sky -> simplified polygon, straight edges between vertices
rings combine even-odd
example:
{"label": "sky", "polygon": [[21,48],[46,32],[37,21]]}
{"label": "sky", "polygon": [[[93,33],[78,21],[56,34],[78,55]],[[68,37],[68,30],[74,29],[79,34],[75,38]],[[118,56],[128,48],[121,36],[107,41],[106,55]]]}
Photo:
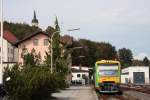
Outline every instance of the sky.
{"label": "sky", "polygon": [[[149,45],[150,41],[150,8],[149,3],[150,5],[150,0],[3,0],[4,2],[4,20],[10,21],[11,22],[26,23],[31,25],[31,21],[33,18],[33,13],[35,9],[37,16],[38,21],[39,19],[39,25],[42,29],[46,29],[49,25],[53,26],[55,20],[55,16],[57,16],[62,30],[63,30],[63,34],[67,33],[77,39],[83,38],[85,39],[89,39],[93,41],[104,42],[108,42],[117,47],[115,49],[119,49],[124,47],[132,50],[135,58],[139,59],[143,59],[144,56],[148,56],[150,59],[150,49]],[[65,30],[71,29],[73,28],[80,28],[80,30],[78,31],[68,32]]]}

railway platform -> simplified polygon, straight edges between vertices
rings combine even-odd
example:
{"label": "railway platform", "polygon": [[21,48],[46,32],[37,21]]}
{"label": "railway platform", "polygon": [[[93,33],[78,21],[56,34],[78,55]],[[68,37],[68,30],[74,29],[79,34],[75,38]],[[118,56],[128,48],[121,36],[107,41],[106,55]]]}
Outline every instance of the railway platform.
{"label": "railway platform", "polygon": [[55,93],[51,95],[57,99],[55,100],[98,100],[98,98],[95,91],[94,90],[92,86],[71,86],[71,87],[65,90],[63,90],[58,93]]}

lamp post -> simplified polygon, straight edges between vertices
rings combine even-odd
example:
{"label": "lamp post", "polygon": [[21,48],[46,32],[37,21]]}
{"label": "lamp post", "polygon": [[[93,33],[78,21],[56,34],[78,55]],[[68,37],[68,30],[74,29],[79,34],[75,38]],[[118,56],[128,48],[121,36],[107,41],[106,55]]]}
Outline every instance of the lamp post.
{"label": "lamp post", "polygon": [[[79,59],[85,58],[85,56],[78,56]],[[82,67],[82,63],[81,65],[82,61],[80,61],[80,65],[79,66],[81,70]]]}
{"label": "lamp post", "polygon": [[[51,73],[53,73],[53,38],[56,33],[60,32],[62,31],[55,31],[57,32],[53,32],[50,40],[51,42]],[[77,29],[70,29],[66,31],[73,31],[80,30],[80,28],[75,28]]]}
{"label": "lamp post", "polygon": [[1,28],[0,41],[1,42],[0,45],[0,84],[3,84],[3,0],[1,0],[0,4],[1,2],[1,12],[0,10],[1,14],[0,12],[1,18],[0,17],[1,24]]}
{"label": "lamp post", "polygon": [[71,53],[75,50],[84,48],[82,47],[74,47],[70,49],[68,53],[68,59],[70,59],[69,64],[70,65],[69,68],[72,66],[72,57]]}
{"label": "lamp post", "polygon": [[75,50],[82,49],[84,47],[72,47],[74,48],[70,48],[68,52],[69,53],[67,58],[68,64],[68,69],[67,82],[68,86],[70,86],[72,78],[72,73],[71,69],[72,65],[72,57],[71,53]]}

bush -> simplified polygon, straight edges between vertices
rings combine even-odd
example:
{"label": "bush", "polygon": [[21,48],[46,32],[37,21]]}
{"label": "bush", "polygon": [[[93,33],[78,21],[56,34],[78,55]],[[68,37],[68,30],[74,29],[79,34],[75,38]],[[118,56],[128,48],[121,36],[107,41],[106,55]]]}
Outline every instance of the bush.
{"label": "bush", "polygon": [[11,70],[7,68],[5,70],[4,79],[7,79],[5,78],[10,77],[10,79],[9,81],[5,81],[6,88],[9,94],[9,100],[48,100],[53,92],[57,91],[58,89],[64,87],[61,85],[65,84],[63,82],[63,80],[60,76],[59,78],[60,75],[56,74],[51,74],[50,72],[50,68],[44,66],[36,67],[24,66],[23,69],[19,69],[19,67],[18,66],[14,66]]}

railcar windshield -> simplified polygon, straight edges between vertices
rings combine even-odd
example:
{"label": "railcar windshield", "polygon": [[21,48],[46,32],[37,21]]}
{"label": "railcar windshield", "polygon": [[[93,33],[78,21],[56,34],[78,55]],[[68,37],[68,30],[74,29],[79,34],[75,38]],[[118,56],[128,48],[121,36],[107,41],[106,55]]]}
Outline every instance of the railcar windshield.
{"label": "railcar windshield", "polygon": [[100,76],[118,76],[118,70],[100,70],[99,73]]}
{"label": "railcar windshield", "polygon": [[99,64],[98,67],[98,72],[100,76],[118,76],[119,75],[118,70],[119,72],[119,65],[117,64]]}

